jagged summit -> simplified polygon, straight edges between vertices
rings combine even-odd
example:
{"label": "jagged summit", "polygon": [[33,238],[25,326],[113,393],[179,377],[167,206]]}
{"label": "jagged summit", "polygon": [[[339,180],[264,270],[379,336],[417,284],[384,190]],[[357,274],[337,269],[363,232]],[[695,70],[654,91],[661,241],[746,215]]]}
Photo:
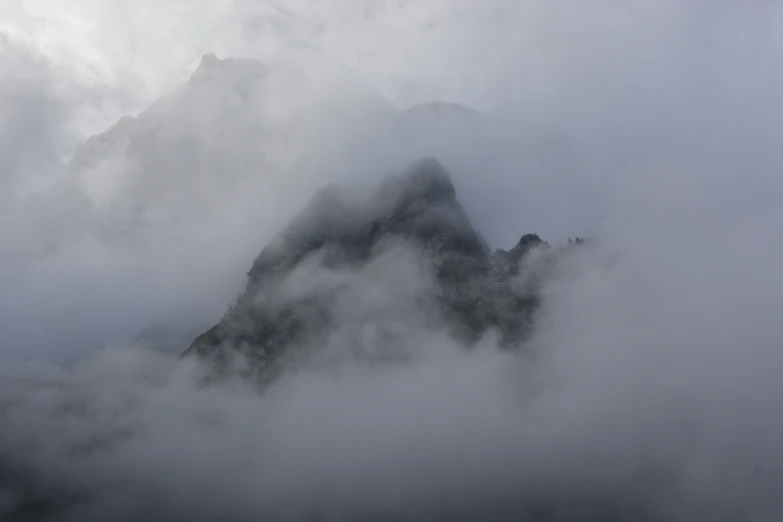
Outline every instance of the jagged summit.
{"label": "jagged summit", "polygon": [[381,236],[400,236],[411,240],[424,241],[432,237],[467,243],[475,253],[485,250],[485,242],[474,229],[462,207],[456,198],[456,191],[447,172],[439,162],[431,157],[417,162],[402,174],[385,176],[377,189],[366,202],[357,203],[346,198],[340,186],[330,185],[320,190],[282,233],[257,258],[249,274],[251,282],[258,280],[265,271],[284,265],[291,266],[308,254],[325,246],[339,249],[339,258],[344,262],[361,259]]}
{"label": "jagged summit", "polygon": [[[482,237],[473,227],[458,199],[456,190],[445,168],[434,158],[424,158],[400,174],[386,176],[366,202],[358,202],[346,197],[338,186],[329,186],[319,191],[274,241],[259,254],[250,270],[246,289],[219,323],[196,339],[183,355],[197,355],[215,361],[224,361],[234,350],[243,353],[263,371],[269,371],[284,354],[293,348],[326,343],[339,323],[344,328],[345,317],[364,317],[356,328],[386,329],[394,314],[386,310],[368,317],[362,310],[340,311],[335,302],[349,308],[363,305],[345,298],[345,292],[352,292],[351,274],[364,273],[382,257],[389,244],[403,244],[422,261],[432,283],[422,286],[408,306],[427,321],[442,325],[458,339],[469,344],[491,329],[499,330],[504,344],[515,345],[522,341],[530,328],[538,298],[529,292],[519,295],[510,281],[526,253],[539,243],[525,238],[539,238],[533,234],[524,236],[525,248],[491,253]],[[302,271],[312,275],[312,270],[341,274],[338,284],[323,288],[316,278],[306,285],[298,284],[295,296],[285,291]],[[395,292],[395,286],[405,286],[407,282],[392,280],[384,292]],[[392,343],[390,334],[377,344]]]}
{"label": "jagged summit", "polygon": [[396,205],[401,205],[421,200],[430,203],[441,202],[456,203],[456,191],[450,177],[440,162],[433,158],[424,158],[411,166],[406,172],[398,176],[387,176],[381,184],[374,199],[379,203],[384,201]]}
{"label": "jagged summit", "polygon": [[213,53],[207,53],[202,56],[198,67],[191,76],[192,81],[207,78],[217,79],[225,81],[246,81],[256,78],[264,78],[270,73],[270,69],[266,64],[252,59],[246,58],[232,57],[220,59]]}
{"label": "jagged summit", "polygon": [[433,242],[438,250],[446,248],[474,255],[483,255],[487,250],[485,241],[474,228],[464,209],[457,199],[456,190],[445,168],[435,158],[426,158],[417,162],[401,175],[389,176],[382,181],[377,191],[370,200],[370,204],[380,214],[375,216],[375,226],[379,232],[399,234]]}

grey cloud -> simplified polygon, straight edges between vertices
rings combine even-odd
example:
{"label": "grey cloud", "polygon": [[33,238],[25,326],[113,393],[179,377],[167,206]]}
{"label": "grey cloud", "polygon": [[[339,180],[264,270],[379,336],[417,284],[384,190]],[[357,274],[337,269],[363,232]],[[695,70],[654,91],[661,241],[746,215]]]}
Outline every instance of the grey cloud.
{"label": "grey cloud", "polygon": [[[242,104],[227,112],[234,95],[197,93],[184,108],[161,113],[163,140],[145,128],[135,139],[155,152],[150,169],[121,174],[143,194],[157,183],[153,207],[170,212],[182,189],[201,198],[201,209],[180,222],[131,223],[121,235],[110,204],[100,223],[72,186],[62,214],[55,199],[24,199],[15,204],[24,220],[2,224],[0,384],[0,513],[28,495],[80,501],[52,517],[79,520],[186,516],[190,519],[300,518],[317,512],[366,518],[375,509],[411,519],[517,513],[523,500],[553,509],[552,518],[598,512],[606,505],[664,520],[768,520],[782,512],[777,492],[783,473],[780,328],[780,195],[781,9],[774,1],[610,2],[580,2],[416,2],[368,10],[345,2],[344,13],[292,4],[286,14],[246,1],[244,30],[213,39],[218,56],[256,56],[274,26],[318,47],[298,56],[330,55],[354,63],[359,75],[389,96],[379,106],[341,82],[274,138],[279,171],[256,168],[254,142],[243,142]],[[498,352],[491,338],[469,354],[408,318],[402,276],[405,256],[364,273],[344,274],[358,289],[344,305],[345,324],[328,347],[341,364],[317,364],[289,375],[262,396],[239,381],[203,389],[201,369],[135,346],[84,355],[91,348],[160,324],[188,335],[215,321],[241,285],[254,256],[317,189],[335,181],[363,186],[420,155],[435,155],[448,167],[469,215],[494,246],[508,246],[529,230],[557,242],[572,234],[595,237],[589,249],[562,263],[544,288],[544,305],[527,355]],[[0,107],[5,115],[0,132],[0,184],[6,194],[48,174],[72,136],[70,124],[81,97],[129,106],[123,88],[61,94],[54,86],[78,75],[7,43],[3,49]],[[375,307],[380,293],[384,312],[409,330],[409,362],[373,368],[340,351],[358,336],[352,310]],[[482,124],[462,130],[451,124],[416,125],[404,140],[380,125],[429,95],[481,108]],[[148,88],[182,57],[201,55],[202,40],[167,36],[146,70],[129,65],[125,76]],[[280,103],[312,95],[281,81],[273,95]],[[238,141],[209,135],[214,115],[233,118],[221,127]],[[10,360],[77,359],[66,369],[46,362],[29,367]],[[335,275],[314,272],[299,283],[334,284]],[[130,16],[120,35],[144,35]],[[176,14],[144,7],[164,25]],[[110,147],[106,161],[123,157]]]}

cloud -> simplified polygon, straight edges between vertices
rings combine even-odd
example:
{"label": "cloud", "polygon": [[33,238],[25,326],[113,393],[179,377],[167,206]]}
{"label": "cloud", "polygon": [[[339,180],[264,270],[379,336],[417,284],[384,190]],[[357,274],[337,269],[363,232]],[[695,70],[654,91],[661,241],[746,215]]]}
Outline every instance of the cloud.
{"label": "cloud", "polygon": [[[201,520],[265,517],[300,520],[314,515],[362,519],[377,513],[405,520],[428,516],[466,518],[489,514],[500,521],[540,508],[557,517],[649,516],[654,520],[764,518],[780,511],[777,497],[770,488],[783,472],[777,405],[782,397],[776,374],[782,363],[774,314],[782,295],[758,261],[753,276],[718,284],[726,270],[759,253],[736,252],[715,260],[710,271],[697,263],[672,268],[661,261],[671,255],[652,245],[629,252],[627,242],[589,249],[560,264],[559,274],[545,286],[546,304],[536,337],[528,348],[538,355],[532,362],[525,352],[500,352],[489,339],[471,352],[457,347],[445,336],[411,320],[406,302],[428,283],[415,277],[404,278],[411,288],[400,289],[398,272],[406,272],[404,251],[395,251],[363,272],[343,275],[306,270],[292,287],[340,284],[340,276],[357,290],[339,303],[341,322],[327,347],[312,347],[322,362],[293,369],[261,395],[242,381],[203,388],[201,370],[191,362],[179,363],[138,346],[102,351],[68,371],[49,367],[12,367],[3,374],[3,457],[20,476],[37,478],[31,492],[65,502],[54,514],[55,520],[134,519],[184,517]],[[379,366],[355,357],[352,346],[372,351],[378,344],[355,328],[382,328],[407,325],[401,346],[409,357]],[[705,262],[706,241],[680,249],[674,257]],[[728,295],[742,304],[743,313],[720,298]]]}
{"label": "cloud", "polygon": [[16,46],[0,39],[4,58],[2,64],[5,81],[0,97],[3,124],[0,130],[3,163],[0,167],[3,198],[7,199],[19,190],[23,190],[35,182],[52,175],[59,165],[61,149],[66,145],[56,131],[64,126],[68,116],[68,105],[58,100],[54,93],[54,74],[46,63],[29,50]]}
{"label": "cloud", "polygon": [[[782,511],[775,489],[783,473],[780,369],[780,209],[781,8],[774,2],[405,2],[276,3],[247,1],[240,3],[52,3],[9,4],[0,39],[0,185],[6,217],[2,230],[0,382],[0,512],[30,495],[78,502],[52,519],[86,520],[185,516],[190,519],[295,518],[317,512],[368,517],[375,509],[408,518],[519,513],[520,505],[603,515],[605,505],[667,520],[766,520]],[[391,328],[407,327],[410,362],[371,367],[345,354],[340,365],[293,372],[262,396],[241,382],[202,388],[200,369],[138,346],[86,353],[161,326],[183,343],[217,318],[241,285],[253,256],[318,188],[333,181],[371,187],[380,175],[421,155],[436,155],[449,168],[469,214],[493,246],[508,246],[526,231],[560,242],[570,235],[594,236],[593,246],[561,264],[544,288],[545,300],[528,356],[496,351],[490,338],[470,354],[407,317],[407,295],[391,275],[407,266],[395,258],[358,274],[337,274],[355,282],[331,349],[357,343],[371,352],[377,345],[356,326],[363,310],[382,308]],[[134,115],[190,76],[204,52],[266,59],[295,45],[304,72],[320,79],[336,69],[310,63],[313,55],[344,63],[400,109],[431,98],[468,103],[485,113],[482,126],[461,131],[450,124],[416,127],[404,140],[380,124],[396,117],[339,83],[290,126],[274,127],[276,169],[257,168],[239,106],[222,90],[199,94],[180,112],[162,113],[164,134],[139,132],[161,163],[123,165],[117,178],[101,163],[91,180],[129,182],[165,212],[183,191],[201,197],[201,211],[180,222],[155,221],[118,230],[115,199],[100,213],[83,201],[79,183],[24,199],[20,194],[61,175],[76,143],[127,114]],[[309,100],[313,92],[282,81],[271,96],[276,101]],[[225,142],[209,133],[214,115],[224,115]],[[109,147],[105,160],[130,159]],[[131,192],[120,182],[119,200]]]}

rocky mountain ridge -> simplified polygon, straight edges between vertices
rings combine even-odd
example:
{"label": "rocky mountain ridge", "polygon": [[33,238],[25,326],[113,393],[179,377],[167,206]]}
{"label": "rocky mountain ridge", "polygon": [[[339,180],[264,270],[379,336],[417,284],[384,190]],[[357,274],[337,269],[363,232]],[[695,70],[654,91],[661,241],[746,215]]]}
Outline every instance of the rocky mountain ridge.
{"label": "rocky mountain ridge", "polygon": [[[400,310],[396,290],[410,283],[399,278],[384,282],[383,270],[373,278],[354,275],[377,263],[398,264],[412,258],[421,280],[405,298],[403,307],[418,317],[424,328],[447,329],[452,337],[467,347],[489,332],[496,332],[502,345],[512,347],[520,345],[530,333],[540,301],[538,283],[554,263],[555,250],[535,234],[525,234],[512,249],[491,251],[464,211],[448,173],[436,159],[428,158],[418,161],[402,174],[386,176],[367,201],[356,203],[345,197],[339,186],[329,186],[321,190],[281,234],[259,254],[248,273],[247,287],[219,323],[197,338],[184,354],[224,363],[235,353],[243,354],[256,369],[270,370],[294,348],[328,344],[334,329],[344,329],[347,321],[363,331],[370,327],[382,333],[373,338],[373,350],[379,358],[399,351],[394,346],[404,343],[405,332],[396,332],[391,324]],[[359,309],[365,306],[361,299],[348,300],[341,311],[340,298],[360,285],[378,285],[390,301],[371,314]],[[286,290],[308,270],[311,277],[298,285],[298,292]],[[340,272],[344,277],[339,283],[322,285],[322,280]],[[359,345],[368,343],[356,336],[340,342]],[[534,263],[525,264],[534,249],[539,254]],[[411,256],[400,255],[400,248]]]}

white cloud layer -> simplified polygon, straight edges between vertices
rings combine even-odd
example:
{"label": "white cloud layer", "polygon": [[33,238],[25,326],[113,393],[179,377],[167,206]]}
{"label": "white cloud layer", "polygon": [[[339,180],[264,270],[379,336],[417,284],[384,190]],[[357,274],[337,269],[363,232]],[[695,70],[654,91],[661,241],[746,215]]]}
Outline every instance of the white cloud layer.
{"label": "white cloud layer", "polygon": [[[19,489],[3,489],[5,477],[17,469],[39,487],[89,493],[70,520],[177,515],[192,519],[300,516],[298,509],[322,509],[338,516],[380,507],[404,516],[487,513],[487,502],[500,513],[521,499],[555,500],[588,511],[591,501],[637,500],[668,520],[770,520],[783,510],[776,488],[783,478],[781,315],[783,119],[783,6],[773,1],[501,1],[169,1],[9,0],[0,5],[0,356],[0,511],[18,502]],[[449,168],[471,219],[494,246],[508,246],[527,231],[561,242],[569,235],[591,235],[595,246],[566,263],[545,287],[545,303],[531,348],[544,355],[536,364],[486,345],[472,354],[459,353],[446,338],[409,322],[413,363],[374,370],[349,362],[337,373],[293,374],[262,398],[242,385],[200,389],[192,368],[157,353],[134,348],[93,351],[152,331],[159,343],[171,336],[175,353],[218,317],[242,284],[253,257],[318,188],[333,181],[369,188],[382,175],[423,155],[436,155]],[[431,98],[465,103],[484,111],[476,128],[438,119],[400,134],[400,110]],[[250,64],[182,90],[206,53],[259,59],[274,73],[256,82]],[[122,115],[134,116],[79,150],[76,145],[114,125]],[[389,298],[389,318],[404,321],[401,304]],[[370,271],[374,285],[399,290],[395,283]],[[359,311],[370,297],[359,292],[353,305]],[[50,362],[82,361],[64,370]]]}

